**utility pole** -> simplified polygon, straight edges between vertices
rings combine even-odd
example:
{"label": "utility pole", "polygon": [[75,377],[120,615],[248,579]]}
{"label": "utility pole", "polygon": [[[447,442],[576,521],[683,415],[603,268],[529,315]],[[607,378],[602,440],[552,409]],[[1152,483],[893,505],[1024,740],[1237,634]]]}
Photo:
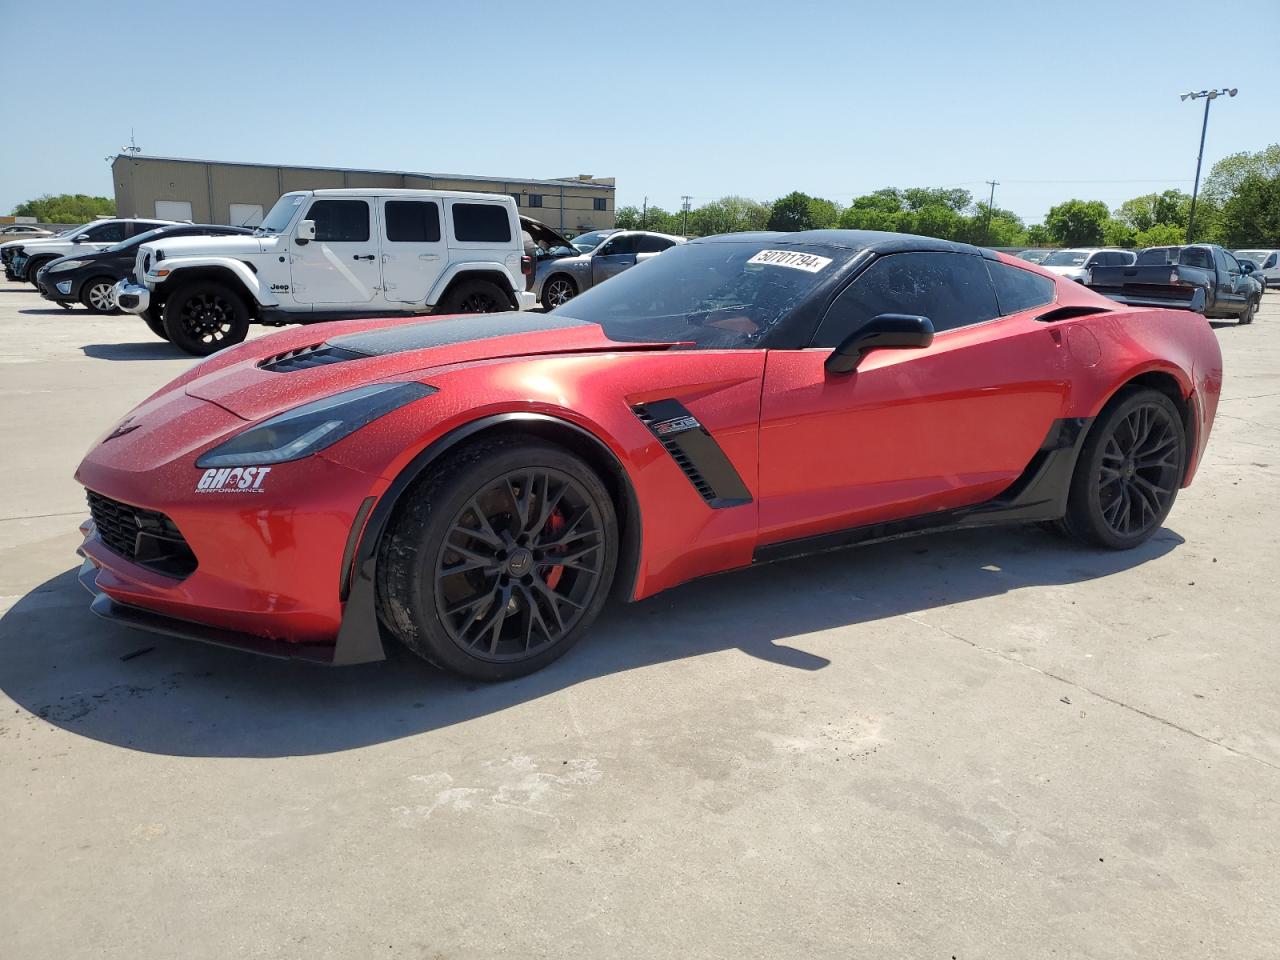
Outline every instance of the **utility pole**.
{"label": "utility pole", "polygon": [[682,201],[683,221],[682,234],[686,239],[688,236],[688,215],[690,211],[690,207],[691,195],[682,195]]}
{"label": "utility pole", "polygon": [[1193,92],[1180,95],[1180,99],[1184,101],[1204,98],[1205,102],[1201,135],[1193,191],[1193,195],[1190,208],[1186,242],[1193,243],[1193,234],[1195,214],[1208,119],[1211,102],[1219,96],[1224,94],[1233,98],[1238,92],[1237,88],[1223,88],[1219,90],[1206,90],[1198,92]]}
{"label": "utility pole", "polygon": [[643,201],[642,214],[641,229],[647,229],[647,196],[645,196]]}
{"label": "utility pole", "polygon": [[998,184],[998,181],[984,181],[991,186],[988,208],[984,228],[984,245],[989,244],[989,230],[991,221],[994,202],[994,194],[995,188]]}

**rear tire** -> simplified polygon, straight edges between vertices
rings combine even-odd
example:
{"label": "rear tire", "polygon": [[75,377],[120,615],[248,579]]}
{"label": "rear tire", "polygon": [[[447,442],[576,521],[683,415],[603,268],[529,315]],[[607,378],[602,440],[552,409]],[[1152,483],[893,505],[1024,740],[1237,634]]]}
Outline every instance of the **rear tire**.
{"label": "rear tire", "polygon": [[116,280],[106,277],[97,277],[87,281],[82,285],[80,299],[82,304],[92,313],[99,314],[118,313],[119,309],[115,305],[113,290]]}
{"label": "rear tire", "polygon": [[546,442],[512,437],[468,443],[435,465],[404,495],[378,547],[377,590],[379,618],[413,652],[442,668],[471,679],[497,681],[527,675],[557,660],[575,644],[603,607],[612,584],[618,556],[617,518],[609,494],[589,465],[565,449]]}
{"label": "rear tire", "polygon": [[164,329],[168,339],[176,346],[192,355],[206,356],[243,341],[248,333],[249,319],[247,309],[237,293],[224,284],[214,281],[197,281],[176,291],[167,298],[164,308]]}
{"label": "rear tire", "polygon": [[436,312],[447,314],[465,314],[506,312],[512,309],[510,298],[506,292],[495,283],[485,280],[464,280],[455,285],[441,303]]}
{"label": "rear tire", "polygon": [[1185,473],[1187,459],[1186,438],[1181,416],[1172,401],[1164,394],[1148,388],[1132,387],[1123,389],[1097,419],[1084,444],[1073,475],[1063,527],[1073,538],[1088,544],[1117,550],[1134,548],[1147,540],[1160,528],[1171,509]]}

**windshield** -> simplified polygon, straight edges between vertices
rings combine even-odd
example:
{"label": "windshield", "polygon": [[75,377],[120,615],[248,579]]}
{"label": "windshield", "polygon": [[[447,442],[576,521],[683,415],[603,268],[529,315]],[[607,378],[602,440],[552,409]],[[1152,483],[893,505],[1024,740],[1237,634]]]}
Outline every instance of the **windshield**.
{"label": "windshield", "polygon": [[1042,262],[1042,266],[1078,266],[1084,264],[1088,256],[1088,251],[1059,250],[1049,255]]}
{"label": "windshield", "polygon": [[611,340],[647,342],[690,342],[701,348],[728,349],[754,346],[841,263],[846,252],[809,245],[770,249],[762,242],[718,242],[679,245],[581,294],[554,311],[602,326]]}
{"label": "windshield", "polygon": [[582,252],[589,252],[597,246],[608,236],[617,231],[594,231],[582,234],[572,239],[572,245]]}
{"label": "windshield", "polygon": [[261,223],[255,230],[255,234],[280,234],[287,228],[299,206],[303,203],[306,198],[304,194],[286,194],[279,199],[271,209]]}

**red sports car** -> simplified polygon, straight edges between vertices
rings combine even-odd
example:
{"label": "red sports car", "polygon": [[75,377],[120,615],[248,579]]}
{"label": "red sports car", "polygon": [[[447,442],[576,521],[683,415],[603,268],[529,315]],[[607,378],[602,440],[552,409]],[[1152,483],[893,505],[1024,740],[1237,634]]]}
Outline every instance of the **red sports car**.
{"label": "red sports car", "polygon": [[379,660],[390,637],[449,671],[485,680],[519,676],[551,663],[579,639],[611,594],[635,601],[695,577],[795,555],[928,530],[1011,521],[1039,521],[1100,548],[1125,549],[1143,542],[1160,526],[1204,452],[1220,392],[1222,356],[1208,323],[1196,312],[1125,307],[1021,260],[965,245],[892,233],[818,231],[721,236],[678,246],[545,315],[512,314],[302,326],[217,353],[152,396],[96,443],[76,473],[89,498],[82,576],[97,614],[178,636],[337,664]]}

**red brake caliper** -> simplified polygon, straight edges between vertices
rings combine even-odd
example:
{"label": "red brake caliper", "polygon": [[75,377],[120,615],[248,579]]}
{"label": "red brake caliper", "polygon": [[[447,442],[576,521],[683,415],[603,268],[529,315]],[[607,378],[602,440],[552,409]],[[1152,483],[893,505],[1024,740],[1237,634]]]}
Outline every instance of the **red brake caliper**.
{"label": "red brake caliper", "polygon": [[[566,520],[562,512],[557,508],[547,520],[545,528],[552,536],[558,535],[566,526]],[[556,565],[551,567],[544,578],[547,585],[550,589],[554,590],[563,575],[564,569],[563,565]],[[556,548],[562,550],[564,548]]]}

